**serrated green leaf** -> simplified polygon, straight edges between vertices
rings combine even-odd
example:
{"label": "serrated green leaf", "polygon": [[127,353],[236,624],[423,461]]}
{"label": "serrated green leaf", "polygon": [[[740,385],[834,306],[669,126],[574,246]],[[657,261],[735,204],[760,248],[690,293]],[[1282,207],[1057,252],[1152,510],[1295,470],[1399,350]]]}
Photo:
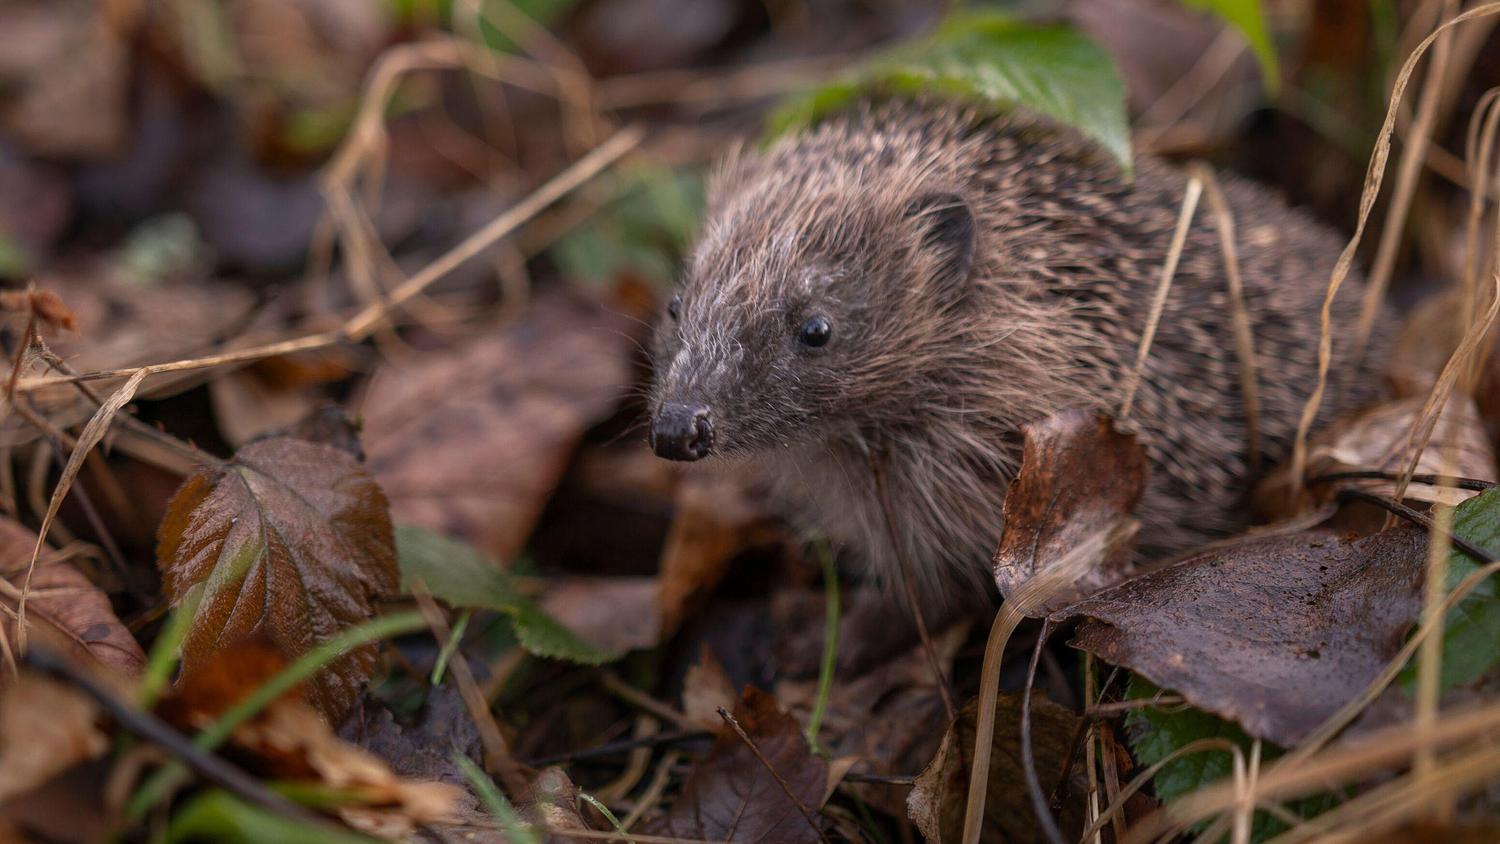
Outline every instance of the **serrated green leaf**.
{"label": "serrated green leaf", "polygon": [[[1445,619],[1443,657],[1440,685],[1442,692],[1477,680],[1489,672],[1500,660],[1500,594],[1493,576],[1482,582],[1453,608]],[[1488,490],[1460,504],[1454,512],[1452,532],[1472,544],[1494,554],[1500,554],[1500,488]],[[1450,591],[1482,565],[1479,561],[1455,548],[1449,555],[1445,589]],[[1403,669],[1401,682],[1409,690],[1415,688],[1416,664],[1414,660]]]}
{"label": "serrated green leaf", "polygon": [[345,832],[334,827],[332,823],[320,826],[277,815],[244,802],[224,791],[210,791],[194,799],[174,815],[165,835],[165,844],[194,841],[211,841],[223,844],[377,844],[380,840],[352,832]]}
{"label": "serrated green leaf", "polygon": [[[1157,763],[1188,743],[1207,738],[1223,738],[1236,744],[1248,755],[1252,740],[1235,725],[1215,716],[1193,708],[1169,709],[1149,707],[1130,711],[1125,722],[1128,743],[1138,763],[1143,767]],[[1157,798],[1166,803],[1230,776],[1234,757],[1227,751],[1209,750],[1185,755],[1165,764],[1152,781]],[[1336,805],[1337,798],[1330,794],[1313,796],[1296,802],[1288,807],[1302,817],[1312,817]],[[1286,826],[1264,812],[1257,812],[1252,827],[1252,840],[1261,842],[1284,830]],[[1126,693],[1127,699],[1150,699],[1160,691],[1144,677],[1132,675]],[[1262,763],[1280,756],[1282,751],[1278,746],[1262,742]]]}
{"label": "serrated green leaf", "polygon": [[1186,6],[1211,12],[1240,31],[1250,45],[1260,67],[1264,84],[1267,90],[1274,94],[1279,88],[1280,79],[1277,56],[1271,40],[1260,0],[1180,0]]}
{"label": "serrated green leaf", "polygon": [[882,92],[903,95],[938,93],[975,101],[1000,112],[1018,105],[1072,127],[1098,142],[1129,171],[1131,167],[1130,139],[1123,87],[1111,57],[1095,43],[1065,24],[1039,25],[1021,22],[993,12],[973,12],[953,15],[931,35],[917,42],[895,48],[843,79],[792,99],[770,121],[771,136],[806,127],[862,95]]}
{"label": "serrated green leaf", "polygon": [[509,576],[472,546],[412,525],[399,525],[395,531],[403,591],[409,591],[413,581],[420,580],[428,593],[454,607],[494,610],[506,616],[513,626],[519,643],[531,653],[539,656],[595,665],[616,659],[619,655],[602,652],[588,645],[574,633],[549,616],[516,589]]}

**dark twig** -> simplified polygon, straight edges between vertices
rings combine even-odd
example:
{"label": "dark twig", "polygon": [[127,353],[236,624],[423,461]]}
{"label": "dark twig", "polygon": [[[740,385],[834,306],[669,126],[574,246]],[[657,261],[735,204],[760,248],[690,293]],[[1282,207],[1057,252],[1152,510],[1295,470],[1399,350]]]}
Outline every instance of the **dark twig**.
{"label": "dark twig", "polygon": [[1059,781],[1055,789],[1051,805],[1059,808],[1069,796],[1072,770],[1083,751],[1089,728],[1096,718],[1089,715],[1099,709],[1113,684],[1120,675],[1121,669],[1116,665],[1101,686],[1093,707],[1086,709],[1084,716],[1080,720],[1070,741],[1069,752]]}
{"label": "dark twig", "polygon": [[912,582],[913,571],[897,532],[894,509],[889,493],[883,461],[880,457],[872,455],[870,461],[884,515],[892,551],[897,557],[901,573],[901,580],[910,611],[941,696],[949,724],[956,720],[957,712],[936,649],[926,625],[925,619]]}
{"label": "dark twig", "polygon": [[[1341,489],[1336,496],[1341,500],[1358,500],[1376,505],[1395,515],[1408,520],[1429,530],[1433,527],[1429,517],[1405,505],[1384,496],[1358,489]],[[1450,533],[1449,540],[1454,547],[1485,564],[1500,562],[1500,558],[1457,535]]]}
{"label": "dark twig", "polygon": [[540,768],[555,765],[567,764],[618,755],[639,748],[655,748],[680,744],[711,737],[711,733],[704,730],[680,730],[676,731],[660,733],[648,736],[623,739],[593,747],[523,761],[525,765]]}
{"label": "dark twig", "polygon": [[21,660],[31,668],[69,683],[91,697],[126,730],[180,758],[186,765],[208,781],[270,811],[327,828],[326,822],[307,809],[274,792],[236,766],[195,746],[190,739],[150,713],[139,710],[120,700],[96,681],[44,647],[34,644],[22,654]]}
{"label": "dark twig", "polygon": [[1033,811],[1051,844],[1066,844],[1041,785],[1036,769],[1031,740],[1031,717],[1030,707],[1035,676],[1037,671],[1041,653],[1050,632],[1050,620],[1044,620],[1031,657],[1022,698],[1020,730],[1020,752],[1029,796]]}
{"label": "dark twig", "polygon": [[[1414,483],[1476,491],[1484,491],[1498,486],[1495,482],[1475,478],[1455,477],[1431,474],[1412,475],[1409,481]],[[1306,484],[1311,485],[1331,483],[1344,480],[1381,480],[1396,481],[1400,480],[1398,473],[1381,471],[1347,471],[1320,475],[1309,479]]]}
{"label": "dark twig", "polygon": [[809,809],[797,796],[786,781],[774,767],[739,723],[727,709],[721,706],[716,709],[720,716],[734,731],[771,775],[824,844],[831,844]]}
{"label": "dark twig", "polygon": [[917,775],[885,775],[850,772],[845,774],[843,781],[848,782],[876,784],[898,786],[913,786]]}

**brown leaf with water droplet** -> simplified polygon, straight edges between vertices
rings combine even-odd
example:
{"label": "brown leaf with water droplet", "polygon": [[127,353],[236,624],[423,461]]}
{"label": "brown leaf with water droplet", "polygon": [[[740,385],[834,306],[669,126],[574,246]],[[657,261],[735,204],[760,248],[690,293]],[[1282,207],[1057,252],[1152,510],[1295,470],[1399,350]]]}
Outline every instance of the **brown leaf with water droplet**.
{"label": "brown leaf with water droplet", "polygon": [[[273,437],[248,444],[228,464],[202,469],[182,485],[158,531],[158,561],[165,591],[175,604],[195,585],[204,584],[204,594],[182,648],[184,678],[203,668],[228,645],[253,637],[263,637],[291,659],[374,614],[373,601],[397,592],[399,578],[388,508],[382,489],[349,453],[331,446],[287,437]],[[369,645],[341,656],[309,681],[308,699],[333,720],[348,709],[374,669],[374,647]]]}
{"label": "brown leaf with water droplet", "polygon": [[1138,524],[1131,514],[1144,489],[1148,470],[1144,451],[1133,436],[1117,431],[1111,419],[1071,409],[1026,426],[1022,467],[1005,497],[1002,538],[993,561],[996,580],[1006,600],[1015,600],[1021,587],[1042,574],[1059,579],[1047,587],[1051,593],[1026,613],[1036,618],[1131,576],[1131,542]]}

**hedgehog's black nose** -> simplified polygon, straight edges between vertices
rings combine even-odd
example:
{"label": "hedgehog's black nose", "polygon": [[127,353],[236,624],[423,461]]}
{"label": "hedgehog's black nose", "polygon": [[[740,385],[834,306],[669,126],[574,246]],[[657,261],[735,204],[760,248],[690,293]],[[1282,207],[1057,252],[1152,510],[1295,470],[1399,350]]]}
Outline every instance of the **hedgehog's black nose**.
{"label": "hedgehog's black nose", "polygon": [[699,404],[667,403],[662,405],[654,420],[651,431],[652,446],[658,456],[674,460],[693,461],[706,457],[713,449],[713,430],[707,406]]}

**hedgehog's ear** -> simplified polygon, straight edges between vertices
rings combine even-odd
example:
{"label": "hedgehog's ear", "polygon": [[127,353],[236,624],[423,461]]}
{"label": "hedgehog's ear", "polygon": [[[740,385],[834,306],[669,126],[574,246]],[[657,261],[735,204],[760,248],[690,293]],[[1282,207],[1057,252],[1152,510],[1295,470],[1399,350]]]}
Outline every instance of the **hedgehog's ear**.
{"label": "hedgehog's ear", "polygon": [[921,228],[921,249],[930,251],[936,258],[937,269],[933,281],[938,292],[957,297],[961,295],[972,271],[977,235],[975,218],[967,201],[957,193],[945,191],[920,194],[907,205],[905,214]]}

